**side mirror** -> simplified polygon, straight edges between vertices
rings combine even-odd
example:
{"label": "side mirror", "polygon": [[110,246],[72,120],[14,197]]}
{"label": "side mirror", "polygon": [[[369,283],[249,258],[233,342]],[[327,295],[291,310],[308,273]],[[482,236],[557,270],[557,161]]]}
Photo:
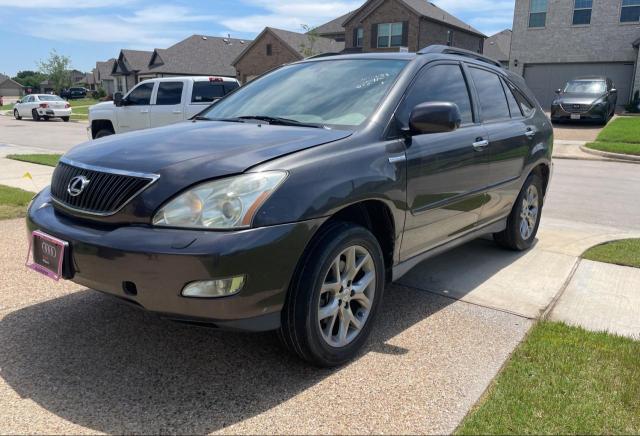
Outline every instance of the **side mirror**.
{"label": "side mirror", "polygon": [[459,128],[462,121],[460,112],[458,107],[455,103],[447,102],[427,102],[415,106],[411,113],[409,121],[410,132],[416,134],[425,134],[451,132]]}
{"label": "side mirror", "polygon": [[113,97],[113,99],[115,106],[120,107],[124,105],[123,94],[120,92],[116,92]]}
{"label": "side mirror", "polygon": [[562,89],[558,89],[554,92],[557,94],[561,94],[562,93]]}
{"label": "side mirror", "polygon": [[612,88],[610,91],[610,93],[617,93],[617,89],[616,88]]}

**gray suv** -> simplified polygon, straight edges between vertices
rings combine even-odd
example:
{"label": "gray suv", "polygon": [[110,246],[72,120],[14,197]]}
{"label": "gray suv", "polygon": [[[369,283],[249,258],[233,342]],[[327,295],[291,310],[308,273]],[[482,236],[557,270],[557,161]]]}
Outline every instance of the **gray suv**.
{"label": "gray suv", "polygon": [[556,91],[557,95],[552,104],[551,109],[551,118],[553,122],[557,122],[575,120],[586,120],[595,121],[605,124],[614,116],[617,100],[617,90],[611,79],[604,77],[584,77],[571,80],[563,88]]}
{"label": "gray suv", "polygon": [[54,172],[52,184],[33,199],[27,219],[32,248],[30,267],[54,278],[64,278],[111,295],[167,318],[220,328],[278,332],[285,346],[305,360],[321,366],[340,365],[354,356],[367,340],[382,302],[386,284],[398,279],[421,261],[485,234],[493,234],[498,244],[511,250],[526,250],[534,243],[552,170],[552,126],[522,79],[476,53],[433,45],[416,53],[377,53],[320,57],[282,66],[219,100],[191,121],[165,127],[103,138],[74,148],[63,157]]}

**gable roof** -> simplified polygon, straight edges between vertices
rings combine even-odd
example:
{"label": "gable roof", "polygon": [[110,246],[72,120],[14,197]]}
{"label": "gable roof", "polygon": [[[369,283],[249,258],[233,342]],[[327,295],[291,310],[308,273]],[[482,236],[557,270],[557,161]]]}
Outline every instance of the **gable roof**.
{"label": "gable roof", "polygon": [[7,87],[7,85],[13,85],[14,89],[15,88],[21,89],[25,87],[8,76],[0,74],[0,87]]}
{"label": "gable roof", "polygon": [[97,81],[113,79],[111,75],[113,69],[116,62],[113,58],[106,61],[100,61],[96,62],[96,79]]}
{"label": "gable roof", "polygon": [[329,35],[343,33],[345,32],[345,27],[344,29],[343,23],[349,19],[353,15],[355,11],[350,11],[350,12],[321,25],[313,29],[315,33],[321,36],[325,35]]}
{"label": "gable roof", "polygon": [[508,61],[510,56],[510,52],[512,36],[512,32],[509,28],[493,35],[485,40],[483,53],[484,55],[499,61]]}
{"label": "gable roof", "polygon": [[[153,52],[149,51],[122,49],[120,52],[118,59],[114,64],[111,72],[112,74],[117,73],[122,74],[122,72],[126,73],[131,72],[140,72],[146,70]],[[118,67],[124,71],[120,72],[117,71]]]}
{"label": "gable roof", "polygon": [[[427,0],[396,0],[401,3],[421,17],[435,21],[445,23],[456,28],[487,38],[484,34],[478,30]],[[349,17],[344,21],[343,26],[346,26],[349,21],[358,15],[358,13],[371,3],[377,1],[379,2],[375,9],[387,0],[368,0],[357,10]]]}
{"label": "gable roof", "polygon": [[[232,65],[236,65],[243,56],[248,53],[255,43],[261,39],[268,32],[288,47],[296,55],[298,59],[302,59],[306,57],[305,50],[310,44],[309,35],[270,27],[266,27],[251,43],[240,55],[233,60]],[[326,53],[341,52],[345,46],[345,42],[337,42],[332,39],[321,37],[316,37],[313,46],[312,51],[314,55]]]}
{"label": "gable roof", "polygon": [[200,35],[193,35],[166,49],[156,49],[149,58],[144,72],[153,73],[165,73],[191,75],[210,75],[235,76],[235,69],[231,62],[250,45],[251,40],[246,40]]}

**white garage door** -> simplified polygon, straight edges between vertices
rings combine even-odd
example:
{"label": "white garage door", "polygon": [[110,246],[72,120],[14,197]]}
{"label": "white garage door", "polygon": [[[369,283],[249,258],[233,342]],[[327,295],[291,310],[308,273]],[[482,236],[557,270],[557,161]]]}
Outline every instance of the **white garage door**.
{"label": "white garage door", "polygon": [[524,78],[544,109],[549,110],[557,89],[562,88],[566,82],[577,77],[586,76],[605,76],[612,79],[618,91],[618,105],[625,105],[629,103],[634,70],[634,63],[575,63],[573,64],[528,64],[524,66]]}

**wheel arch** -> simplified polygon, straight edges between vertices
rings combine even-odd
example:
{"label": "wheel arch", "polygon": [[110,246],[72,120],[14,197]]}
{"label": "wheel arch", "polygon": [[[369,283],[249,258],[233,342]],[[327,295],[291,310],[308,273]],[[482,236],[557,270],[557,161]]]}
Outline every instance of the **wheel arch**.
{"label": "wheel arch", "polygon": [[543,195],[546,196],[551,175],[551,169],[549,164],[545,163],[539,163],[531,170],[529,174],[537,174],[541,178],[543,186]]}
{"label": "wheel arch", "polygon": [[115,132],[114,126],[111,120],[105,119],[99,119],[97,120],[93,120],[91,124],[91,130],[92,138],[94,138],[98,131],[105,129],[111,130],[114,134]]}

